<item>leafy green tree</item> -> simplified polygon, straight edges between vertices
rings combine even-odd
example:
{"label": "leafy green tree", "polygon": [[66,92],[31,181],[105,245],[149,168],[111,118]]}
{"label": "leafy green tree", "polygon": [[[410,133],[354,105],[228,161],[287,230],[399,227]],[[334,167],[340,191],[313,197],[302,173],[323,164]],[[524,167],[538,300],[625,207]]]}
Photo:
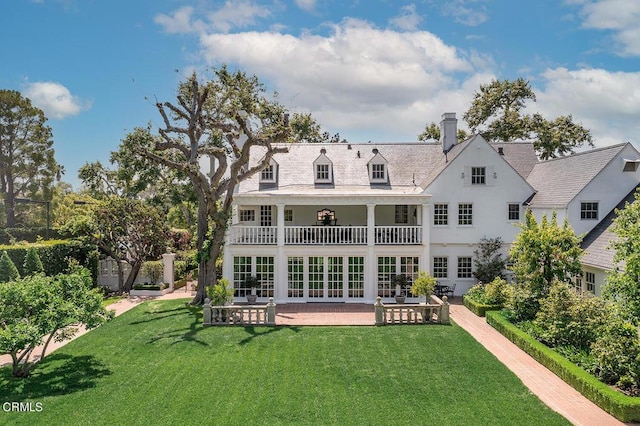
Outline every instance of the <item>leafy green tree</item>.
{"label": "leafy green tree", "polygon": [[[160,209],[142,201],[113,196],[88,206],[84,214],[78,214],[68,225],[67,230],[74,235],[83,235],[92,239],[103,253],[117,261],[118,270],[119,292],[129,292],[145,260],[157,260],[165,251],[169,242],[168,230],[164,216]],[[129,274],[125,278],[123,262],[129,263],[131,267]]]}
{"label": "leafy green tree", "polygon": [[498,252],[502,249],[503,242],[501,238],[502,237],[490,238],[483,237],[478,244],[478,249],[474,250],[476,268],[475,275],[476,279],[483,283],[490,283],[496,278],[503,278],[503,271],[505,268],[506,261],[502,258],[502,253]]}
{"label": "leafy green tree", "polygon": [[581,238],[577,236],[566,220],[562,226],[558,225],[555,211],[549,221],[545,215],[538,225],[532,212],[527,211],[525,223],[520,224],[521,231],[517,236],[510,249],[510,258],[514,262],[513,269],[519,282],[527,288],[535,301],[547,296],[552,283],[556,280],[569,283],[572,277],[580,273],[582,268],[580,261],[583,251],[580,246]]}
{"label": "leafy green tree", "polygon": [[0,90],[0,192],[4,199],[6,219],[6,227],[16,227],[16,198],[23,197],[38,199],[50,200],[50,192],[55,178],[59,179],[63,169],[54,159],[53,141],[51,129],[46,124],[47,119],[42,111],[32,105],[29,99],[23,97],[19,92],[10,90]]}
{"label": "leafy green tree", "polygon": [[537,153],[541,159],[553,158],[573,152],[573,150],[586,144],[593,146],[592,136],[589,131],[578,124],[574,123],[571,115],[558,117],[550,120],[544,118],[539,114],[529,115],[523,114],[522,110],[528,101],[535,102],[536,97],[527,80],[519,78],[513,81],[507,80],[494,80],[488,84],[480,86],[480,90],[474,94],[474,98],[468,111],[464,114],[464,118],[473,133],[480,132],[484,138],[490,141],[506,141],[532,139]]}
{"label": "leafy green tree", "polygon": [[[429,123],[431,124],[427,124],[423,132],[418,135],[418,140],[421,141],[431,141],[429,140],[439,141],[441,135],[441,131],[439,126],[434,122]],[[470,135],[466,131],[462,129],[457,129],[457,137],[458,141],[463,141],[467,139]]]}
{"label": "leafy green tree", "polygon": [[[266,95],[264,87],[255,76],[249,76],[240,71],[232,72],[224,66],[214,70],[211,80],[200,81],[195,73],[179,85],[177,103],[165,102],[156,104],[164,125],[158,130],[158,135],[152,135],[150,129],[136,129],[123,140],[129,152],[136,152],[139,158],[134,161],[150,161],[186,175],[196,196],[198,209],[196,238],[199,255],[199,277],[197,291],[192,303],[202,304],[206,296],[205,288],[216,282],[216,261],[222,250],[225,234],[230,218],[234,192],[238,183],[259,172],[268,165],[273,155],[287,149],[275,143],[290,141],[291,130],[284,107]],[[248,167],[251,151],[261,148],[261,161]],[[212,158],[212,170],[202,170],[200,158]]]}
{"label": "leafy green tree", "polygon": [[5,250],[0,257],[0,283],[12,281],[20,277],[19,272],[16,266]]}
{"label": "leafy green tree", "polygon": [[617,215],[613,223],[612,232],[616,234],[617,238],[611,242],[611,248],[615,251],[614,258],[615,269],[609,274],[603,293],[604,297],[618,302],[626,319],[636,326],[640,326],[640,229],[638,225],[640,221],[640,193],[636,193],[634,203],[626,204],[624,208],[616,211]]}
{"label": "leafy green tree", "polygon": [[35,275],[44,272],[44,268],[40,258],[37,251],[34,247],[30,247],[27,252],[24,263],[24,267],[23,269],[25,276]]}
{"label": "leafy green tree", "polygon": [[[10,354],[12,361],[12,374],[17,377],[27,377],[41,359],[42,360],[51,341],[62,341],[70,339],[77,331],[77,324],[82,323],[90,330],[113,316],[113,312],[107,312],[102,306],[102,297],[97,289],[91,289],[92,281],[89,272],[84,269],[78,269],[69,274],[52,277],[38,275],[0,285],[0,354]],[[44,343],[39,360],[32,360],[36,347]]]}

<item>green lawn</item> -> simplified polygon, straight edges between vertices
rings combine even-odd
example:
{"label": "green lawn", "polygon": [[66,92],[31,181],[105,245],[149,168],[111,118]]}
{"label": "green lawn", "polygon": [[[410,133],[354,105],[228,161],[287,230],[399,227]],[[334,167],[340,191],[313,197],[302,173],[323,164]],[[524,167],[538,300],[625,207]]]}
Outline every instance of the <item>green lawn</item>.
{"label": "green lawn", "polygon": [[28,380],[11,379],[9,368],[0,369],[0,401],[41,402],[43,411],[28,413],[0,413],[0,424],[130,425],[235,424],[321,424],[394,425],[398,424],[479,425],[549,425],[569,423],[534,397],[512,373],[458,326],[335,327],[222,327],[202,328],[200,311],[185,308],[183,300],[147,302],[67,345],[45,359]]}

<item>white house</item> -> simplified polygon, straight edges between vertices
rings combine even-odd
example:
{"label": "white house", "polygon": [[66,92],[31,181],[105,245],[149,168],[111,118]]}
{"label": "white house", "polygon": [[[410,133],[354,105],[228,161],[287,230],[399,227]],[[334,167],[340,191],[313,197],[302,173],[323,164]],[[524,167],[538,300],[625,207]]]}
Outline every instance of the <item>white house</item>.
{"label": "white house", "polygon": [[[287,152],[274,155],[269,167],[239,185],[235,197],[232,223],[229,228],[224,254],[223,275],[234,284],[236,300],[243,301],[249,290],[243,284],[247,276],[258,275],[261,280],[260,298],[274,297],[276,303],[309,302],[346,302],[373,303],[378,296],[390,302],[396,291],[391,279],[398,273],[414,278],[420,270],[426,270],[445,284],[456,285],[456,295],[464,294],[475,282],[473,258],[479,239],[501,237],[505,244],[505,253],[519,231],[516,224],[523,220],[525,208],[531,208],[538,215],[556,208],[581,232],[587,232],[597,224],[602,213],[611,210],[640,180],[637,168],[640,155],[629,143],[556,160],[539,163],[531,143],[490,144],[478,135],[457,144],[455,114],[445,113],[441,123],[441,143],[347,144],[287,144]],[[256,164],[265,152],[255,149],[249,164]]]}

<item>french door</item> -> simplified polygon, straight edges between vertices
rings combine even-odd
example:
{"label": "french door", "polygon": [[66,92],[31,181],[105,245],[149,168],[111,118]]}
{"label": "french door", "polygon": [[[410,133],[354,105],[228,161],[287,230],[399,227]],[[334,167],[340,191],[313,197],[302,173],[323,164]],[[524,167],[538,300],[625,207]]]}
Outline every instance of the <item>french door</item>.
{"label": "french door", "polygon": [[288,257],[288,298],[304,298],[311,302],[338,302],[347,299],[356,299],[364,297],[364,257],[356,256],[311,256],[307,257]]}

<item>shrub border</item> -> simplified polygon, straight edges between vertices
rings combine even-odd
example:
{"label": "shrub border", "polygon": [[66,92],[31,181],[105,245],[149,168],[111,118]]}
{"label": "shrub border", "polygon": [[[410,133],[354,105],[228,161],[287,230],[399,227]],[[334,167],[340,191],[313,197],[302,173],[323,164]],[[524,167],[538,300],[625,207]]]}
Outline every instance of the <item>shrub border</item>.
{"label": "shrub border", "polygon": [[640,397],[632,397],[621,393],[610,387],[580,367],[574,364],[556,352],[534,339],[511,323],[504,317],[500,311],[487,312],[486,319],[488,323],[515,344],[591,401],[624,423],[640,421]]}
{"label": "shrub border", "polygon": [[482,304],[478,302],[473,300],[465,295],[463,295],[463,305],[466,307],[476,315],[480,317],[486,317],[486,312],[491,311],[498,311],[502,309],[502,305],[492,305]]}

